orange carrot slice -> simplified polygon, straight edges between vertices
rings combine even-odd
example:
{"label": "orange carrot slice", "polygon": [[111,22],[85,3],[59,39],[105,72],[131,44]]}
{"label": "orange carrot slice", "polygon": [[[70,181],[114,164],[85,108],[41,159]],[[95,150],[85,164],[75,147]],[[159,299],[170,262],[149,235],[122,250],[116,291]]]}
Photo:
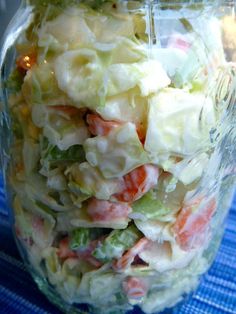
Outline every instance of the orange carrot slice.
{"label": "orange carrot slice", "polygon": [[131,248],[119,259],[114,262],[113,265],[114,270],[118,271],[122,271],[129,267],[133,262],[136,256],[144,250],[150,242],[151,241],[144,237],[143,237]]}
{"label": "orange carrot slice", "polygon": [[123,287],[123,289],[128,298],[138,299],[144,297],[146,294],[148,289],[146,284],[145,283],[141,278],[133,277],[129,277],[125,279],[122,285]]}
{"label": "orange carrot slice", "polygon": [[88,206],[87,210],[88,214],[94,222],[95,221],[112,221],[120,219],[124,219],[128,217],[128,215],[131,211],[131,207],[127,204],[123,203],[117,203],[103,200],[99,200],[95,198],[92,198],[89,203]]}
{"label": "orange carrot slice", "polygon": [[203,197],[199,197],[191,202],[192,203],[187,203],[183,205],[183,207],[178,215],[177,219],[172,229],[176,236],[176,239],[180,246],[184,250],[189,250],[199,246],[199,245],[203,244],[204,240],[204,235],[207,231],[209,227],[209,224],[214,213],[216,209],[216,202],[214,197],[206,201],[205,202]]}
{"label": "orange carrot slice", "polygon": [[121,192],[114,195],[115,199],[122,202],[132,202],[140,198],[153,187],[157,184],[158,181],[159,171],[158,167],[151,164],[146,164],[135,169],[126,175],[124,177],[124,188]]}

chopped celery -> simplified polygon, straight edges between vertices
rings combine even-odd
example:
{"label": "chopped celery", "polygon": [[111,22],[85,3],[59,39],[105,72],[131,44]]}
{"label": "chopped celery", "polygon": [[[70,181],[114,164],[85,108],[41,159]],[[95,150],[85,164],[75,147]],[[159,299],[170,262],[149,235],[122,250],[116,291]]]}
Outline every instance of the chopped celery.
{"label": "chopped celery", "polygon": [[112,231],[108,237],[93,251],[92,255],[103,262],[107,262],[110,261],[114,258],[118,258],[122,256],[122,255],[125,251],[133,246],[141,236],[141,233],[133,224],[126,229],[124,230],[116,230]]}
{"label": "chopped celery", "polygon": [[169,208],[165,207],[161,201],[157,199],[155,194],[151,191],[147,193],[142,197],[142,198],[132,204],[133,213],[137,213],[140,214],[147,219],[156,219],[162,216],[167,214],[171,211]]}

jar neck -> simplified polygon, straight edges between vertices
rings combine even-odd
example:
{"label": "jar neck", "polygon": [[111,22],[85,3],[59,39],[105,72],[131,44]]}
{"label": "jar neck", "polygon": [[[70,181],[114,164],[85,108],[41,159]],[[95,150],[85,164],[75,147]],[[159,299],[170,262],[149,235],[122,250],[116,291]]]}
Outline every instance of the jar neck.
{"label": "jar neck", "polygon": [[[120,3],[123,7],[123,3],[128,11],[135,6],[137,2],[139,8],[143,7],[144,10],[148,10],[152,15],[154,11],[159,11],[164,13],[168,15],[170,11],[181,12],[181,9],[190,9],[189,12],[209,12],[209,14],[223,15],[230,15],[235,14],[236,5],[235,4],[235,0],[113,0],[114,3]],[[22,0],[21,5],[25,7],[28,6],[32,6],[37,11],[41,13],[45,12],[49,6],[54,8],[63,10],[69,7],[75,7],[81,4],[87,5],[93,9],[97,10],[101,8],[104,4],[111,2],[111,0]]]}
{"label": "jar neck", "polygon": [[[227,5],[228,6],[235,6],[234,1],[235,0],[170,0],[172,1],[166,0],[130,0],[132,1],[143,2],[143,4],[157,4],[161,6],[161,7],[170,8],[176,8],[183,5],[188,6],[192,8],[200,6],[208,5],[221,6]],[[48,5],[61,6],[65,7],[63,6],[75,5],[79,3],[83,2],[86,4],[93,6],[97,6],[107,2],[110,2],[110,0],[54,0],[22,0],[21,2],[22,4],[45,7]],[[129,2],[129,0],[113,0],[113,2]]]}

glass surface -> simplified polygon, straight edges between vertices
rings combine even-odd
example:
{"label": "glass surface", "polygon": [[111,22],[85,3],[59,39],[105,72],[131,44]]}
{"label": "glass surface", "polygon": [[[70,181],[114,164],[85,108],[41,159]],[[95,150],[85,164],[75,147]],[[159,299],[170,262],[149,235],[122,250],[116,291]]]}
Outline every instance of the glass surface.
{"label": "glass surface", "polygon": [[1,138],[1,155],[9,201],[12,212],[12,226],[21,255],[40,289],[50,300],[67,313],[124,313],[138,306],[144,313],[159,313],[167,308],[178,313],[177,305],[195,290],[202,274],[206,272],[214,259],[223,233],[225,220],[235,186],[235,64],[231,62],[233,53],[222,41],[227,38],[226,18],[234,19],[234,3],[229,1],[72,1],[54,0],[40,1],[32,0],[23,2],[7,31],[0,58],[2,91]]}
{"label": "glass surface", "polygon": [[0,27],[0,40],[10,20],[15,13],[20,4],[20,0],[12,0],[10,1],[0,0],[0,22],[1,20]]}

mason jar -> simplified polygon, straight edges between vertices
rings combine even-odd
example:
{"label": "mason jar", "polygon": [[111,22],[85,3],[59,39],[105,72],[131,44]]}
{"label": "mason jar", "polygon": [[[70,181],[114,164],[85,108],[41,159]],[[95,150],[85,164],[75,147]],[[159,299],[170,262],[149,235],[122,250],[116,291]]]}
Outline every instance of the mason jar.
{"label": "mason jar", "polygon": [[15,239],[24,262],[41,291],[65,313],[125,313],[137,307],[145,313],[158,313],[167,308],[172,308],[197,288],[200,278],[209,268],[216,254],[224,229],[224,222],[233,194],[235,182],[235,106],[236,66],[226,54],[223,40],[226,28],[221,25],[226,16],[233,18],[234,1],[182,1],[50,0],[25,0],[7,29],[0,59],[2,95],[1,128],[1,158]]}

